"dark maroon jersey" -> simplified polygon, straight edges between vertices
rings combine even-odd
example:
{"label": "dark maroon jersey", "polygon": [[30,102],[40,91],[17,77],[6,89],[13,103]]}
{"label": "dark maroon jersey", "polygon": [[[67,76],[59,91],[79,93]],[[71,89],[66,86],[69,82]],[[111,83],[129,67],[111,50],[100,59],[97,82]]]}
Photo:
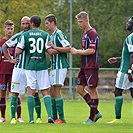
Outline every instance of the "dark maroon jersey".
{"label": "dark maroon jersey", "polygon": [[[0,74],[12,74],[12,69],[13,71],[14,64],[9,62],[9,61],[4,55],[2,51],[2,46],[7,40],[4,38],[0,40],[0,59],[1,57],[0,62]],[[15,49],[13,46],[12,48],[8,48],[8,53],[9,51],[10,55],[14,57],[15,53]]]}
{"label": "dark maroon jersey", "polygon": [[98,62],[98,52],[99,38],[97,33],[95,29],[93,28],[90,29],[90,30],[83,34],[82,39],[82,50],[85,50],[90,48],[95,50],[95,53],[90,55],[83,55],[81,56],[82,62],[82,68],[88,69],[86,68],[97,68],[99,67]]}

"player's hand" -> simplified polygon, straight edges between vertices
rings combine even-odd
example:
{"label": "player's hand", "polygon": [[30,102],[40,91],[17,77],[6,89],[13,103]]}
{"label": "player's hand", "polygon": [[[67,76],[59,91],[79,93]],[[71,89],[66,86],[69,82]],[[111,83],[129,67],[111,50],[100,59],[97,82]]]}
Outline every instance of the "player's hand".
{"label": "player's hand", "polygon": [[77,54],[77,49],[73,47],[72,47],[70,51],[72,55],[73,54]]}
{"label": "player's hand", "polygon": [[130,82],[133,82],[132,70],[130,68],[128,71],[128,78]]}
{"label": "player's hand", "polygon": [[9,63],[17,64],[19,62],[19,58],[17,58],[15,59],[8,60],[11,62]]}
{"label": "player's hand", "polygon": [[52,42],[48,42],[48,46],[50,46],[54,48],[55,46]]}
{"label": "player's hand", "polygon": [[131,70],[133,71],[133,63],[131,66]]}
{"label": "player's hand", "polygon": [[108,61],[110,64],[116,63],[117,62],[117,58],[115,57],[111,57],[113,58],[109,58]]}

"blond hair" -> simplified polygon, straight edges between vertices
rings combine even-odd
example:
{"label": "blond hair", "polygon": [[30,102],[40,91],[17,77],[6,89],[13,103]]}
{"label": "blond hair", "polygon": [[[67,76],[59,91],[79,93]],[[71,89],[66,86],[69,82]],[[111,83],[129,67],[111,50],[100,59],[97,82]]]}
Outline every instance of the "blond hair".
{"label": "blond hair", "polygon": [[82,11],[75,16],[77,19],[88,19],[89,21],[89,16],[87,12],[83,11]]}

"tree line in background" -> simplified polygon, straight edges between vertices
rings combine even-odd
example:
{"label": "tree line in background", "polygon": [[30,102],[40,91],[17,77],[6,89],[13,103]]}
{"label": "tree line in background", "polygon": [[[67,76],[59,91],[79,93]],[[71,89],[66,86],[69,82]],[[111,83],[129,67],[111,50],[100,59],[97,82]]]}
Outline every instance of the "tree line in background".
{"label": "tree line in background", "polygon": [[[90,21],[91,26],[95,28],[99,34],[100,40],[99,53],[99,57],[100,67],[119,67],[119,63],[114,64],[110,65],[107,61],[108,58],[114,56],[121,56],[122,46],[124,40],[129,33],[129,32],[125,30],[125,24],[129,18],[133,15],[133,7],[132,9],[133,1],[131,0],[116,0],[118,1],[110,0],[72,0],[72,46],[77,48],[81,48],[81,41],[82,31],[78,26],[75,17],[76,14],[83,10],[87,11],[89,13]],[[4,35],[3,26],[4,22],[8,19],[11,19],[15,24],[15,33],[21,31],[20,22],[21,18],[26,15],[26,16],[39,15],[42,19],[42,23],[40,29],[46,30],[44,20],[45,16],[51,13],[55,14],[58,20],[58,28],[62,30],[66,35],[69,41],[70,37],[70,0],[48,0],[50,1],[40,0],[0,0],[0,37],[1,39]],[[79,55],[73,55],[73,66],[71,67],[80,67],[80,60],[81,60]]]}

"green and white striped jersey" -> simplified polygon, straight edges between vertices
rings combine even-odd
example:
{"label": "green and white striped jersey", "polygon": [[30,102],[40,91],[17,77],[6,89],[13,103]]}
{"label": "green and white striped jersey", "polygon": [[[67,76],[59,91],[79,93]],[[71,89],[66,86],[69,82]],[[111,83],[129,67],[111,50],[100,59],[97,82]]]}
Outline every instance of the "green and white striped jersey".
{"label": "green and white striped jersey", "polygon": [[[6,47],[15,47],[17,44],[21,35],[25,32],[23,31],[20,32],[14,35],[7,41],[4,43],[8,46]],[[14,67],[18,68],[22,68],[23,70],[24,66],[24,61],[25,55],[25,51],[22,51],[24,52],[16,57],[17,58],[19,58],[19,63],[15,64]]]}
{"label": "green and white striped jersey", "polygon": [[25,64],[24,68],[27,70],[36,70],[34,71],[44,70],[48,69],[47,65],[45,51],[50,47],[47,44],[49,40],[50,42],[50,35],[46,32],[42,30],[37,30],[31,29],[33,30],[30,30],[26,32],[21,36],[18,45],[17,43],[17,48],[21,48],[19,49],[25,50]]}
{"label": "green and white striped jersey", "polygon": [[[67,53],[63,53],[64,52],[57,54],[53,55],[52,54],[50,59],[51,69],[57,69],[68,68],[69,66],[69,64],[67,58]],[[55,30],[50,37],[51,42],[56,46],[59,47],[65,47],[70,46],[70,44],[67,40],[66,36],[65,35],[61,30],[57,29],[56,28],[56,32]]]}
{"label": "green and white striped jersey", "polygon": [[123,46],[121,60],[119,71],[120,71],[127,74],[128,73],[128,69],[130,69],[130,54],[133,53],[133,33],[131,33],[125,40],[123,44]]}

